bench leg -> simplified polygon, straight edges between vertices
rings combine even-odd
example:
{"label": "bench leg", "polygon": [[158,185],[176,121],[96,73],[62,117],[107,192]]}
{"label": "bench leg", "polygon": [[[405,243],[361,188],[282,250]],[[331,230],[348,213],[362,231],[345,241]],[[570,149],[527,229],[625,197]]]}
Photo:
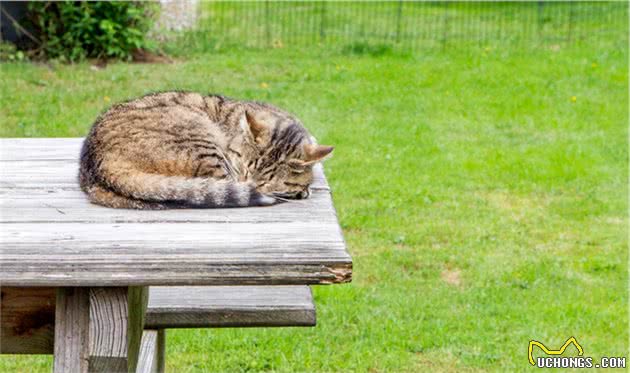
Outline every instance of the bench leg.
{"label": "bench leg", "polygon": [[166,346],[166,330],[161,328],[158,332],[158,337],[157,344],[158,342],[157,357],[157,373],[164,373],[165,371]]}
{"label": "bench leg", "polygon": [[164,373],[164,330],[151,330],[147,329],[143,334],[136,373]]}
{"label": "bench leg", "polygon": [[57,303],[55,316],[54,373],[69,372],[135,372],[138,360],[148,296],[147,288],[140,287],[116,288],[58,288],[57,293]]}

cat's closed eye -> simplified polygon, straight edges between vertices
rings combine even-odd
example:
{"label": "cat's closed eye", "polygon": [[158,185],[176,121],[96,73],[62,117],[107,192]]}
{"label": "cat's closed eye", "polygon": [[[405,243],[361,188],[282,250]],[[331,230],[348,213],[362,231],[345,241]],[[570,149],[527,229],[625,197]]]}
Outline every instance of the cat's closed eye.
{"label": "cat's closed eye", "polygon": [[291,187],[301,187],[303,188],[307,186],[308,185],[298,184],[299,183],[286,182],[285,180],[284,184]]}

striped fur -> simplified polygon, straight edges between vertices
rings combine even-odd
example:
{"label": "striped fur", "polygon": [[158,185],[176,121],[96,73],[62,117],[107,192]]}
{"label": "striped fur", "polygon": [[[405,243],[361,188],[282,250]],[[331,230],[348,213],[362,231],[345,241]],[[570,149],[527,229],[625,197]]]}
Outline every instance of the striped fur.
{"label": "striped fur", "polygon": [[308,185],[312,182],[312,165],[332,152],[332,147],[318,145],[297,118],[282,110],[265,103],[233,100],[219,95],[206,96],[189,92],[162,92],[114,105],[97,119],[84,142],[81,154],[79,180],[82,189],[93,203],[114,208],[148,209],[262,206],[274,204],[279,200],[308,197]]}

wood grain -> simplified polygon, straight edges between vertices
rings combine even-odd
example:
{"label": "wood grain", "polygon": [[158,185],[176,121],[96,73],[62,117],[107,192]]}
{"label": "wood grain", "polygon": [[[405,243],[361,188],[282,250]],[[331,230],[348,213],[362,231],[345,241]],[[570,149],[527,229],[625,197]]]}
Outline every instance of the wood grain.
{"label": "wood grain", "polygon": [[149,304],[146,317],[146,328],[156,329],[169,328],[218,327],[298,326],[314,326],[316,321],[315,308],[310,288],[306,286],[245,286],[241,287],[225,286],[204,287],[199,285],[189,287],[150,287]]}
{"label": "wood grain", "polygon": [[[315,219],[323,221],[332,221],[336,220],[328,192],[320,190],[314,191],[309,199],[263,208],[210,209],[171,210],[151,211],[112,209],[91,204],[80,190],[53,188],[47,190],[41,189],[12,189],[0,188],[0,222],[5,223],[195,223],[283,223],[298,222],[309,223]],[[310,214],[305,214],[303,210],[308,210]]]}
{"label": "wood grain", "polygon": [[148,305],[149,287],[128,287],[128,324],[129,326],[127,335],[128,353],[128,360],[129,372],[134,372],[138,362],[141,343],[145,322],[146,310]]}
{"label": "wood grain", "polygon": [[127,353],[128,345],[127,341],[128,325],[128,289],[123,287],[116,287],[112,288],[90,288],[90,322],[89,326],[90,342],[89,363],[90,371],[99,372],[122,372],[127,371]]}
{"label": "wood grain", "polygon": [[[120,287],[104,288],[92,288],[78,287],[76,288],[58,288],[56,292],[56,311],[55,315],[54,372],[135,372],[139,355],[149,289]],[[36,292],[35,288],[24,288],[25,293]],[[50,353],[51,351],[40,351],[38,353]]]}
{"label": "wood grain", "polygon": [[89,372],[135,372],[138,360],[144,323],[144,315],[146,310],[148,289],[134,287],[130,288],[120,287],[90,289],[89,330],[90,337],[89,354]]}
{"label": "wood grain", "polygon": [[54,328],[56,296],[56,289],[47,287],[37,288],[30,288],[26,291],[22,288],[2,287],[0,291],[1,295],[0,306],[0,353],[5,354],[47,354],[53,352],[54,340]]}
{"label": "wood grain", "polygon": [[54,356],[54,373],[61,373],[74,372],[81,373],[88,372],[89,362],[89,345],[90,341],[89,334],[89,288],[58,288],[56,296],[55,331]]}
{"label": "wood grain", "polygon": [[136,369],[136,373],[156,373],[160,372],[159,367],[160,362],[159,359],[159,342],[160,336],[159,338],[160,331],[156,330],[145,330],[142,336],[142,338],[139,359],[137,368]]}
{"label": "wood grain", "polygon": [[307,200],[281,204],[267,208],[149,211],[115,210],[89,204],[78,188],[76,177],[78,168],[77,159],[82,139],[0,139],[0,281],[5,286],[130,286],[162,285],[325,284],[351,281],[352,261],[347,252],[328,186],[321,167],[316,168],[313,196]]}

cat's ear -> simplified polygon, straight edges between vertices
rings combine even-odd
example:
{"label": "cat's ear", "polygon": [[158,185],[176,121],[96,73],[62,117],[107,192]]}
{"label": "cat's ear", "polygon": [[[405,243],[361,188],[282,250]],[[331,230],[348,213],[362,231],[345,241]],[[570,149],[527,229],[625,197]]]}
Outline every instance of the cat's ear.
{"label": "cat's ear", "polygon": [[260,121],[256,119],[252,113],[245,111],[245,113],[240,120],[240,124],[243,129],[250,132],[257,143],[261,143],[263,138],[267,131],[267,126]]}
{"label": "cat's ear", "polygon": [[331,146],[312,144],[305,144],[303,148],[305,156],[305,164],[310,164],[321,161],[328,157],[335,148]]}

